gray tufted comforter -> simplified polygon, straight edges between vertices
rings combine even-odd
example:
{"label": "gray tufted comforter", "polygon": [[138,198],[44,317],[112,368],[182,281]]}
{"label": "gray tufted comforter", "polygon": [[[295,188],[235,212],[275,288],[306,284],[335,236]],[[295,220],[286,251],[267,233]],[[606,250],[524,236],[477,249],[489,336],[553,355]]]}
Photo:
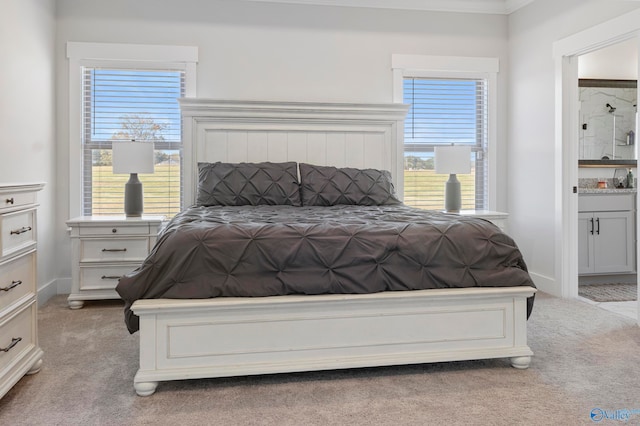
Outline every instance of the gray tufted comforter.
{"label": "gray tufted comforter", "polygon": [[192,207],[175,216],[161,233],[155,246],[141,267],[120,279],[117,291],[125,302],[125,321],[130,332],[138,331],[138,319],[129,309],[136,299],[163,298],[191,299],[230,296],[248,297],[293,294],[357,293],[455,287],[533,286],[521,253],[512,239],[493,224],[482,219],[420,210],[401,205],[373,206],[355,206],[340,205],[327,207],[296,207],[290,206]]}

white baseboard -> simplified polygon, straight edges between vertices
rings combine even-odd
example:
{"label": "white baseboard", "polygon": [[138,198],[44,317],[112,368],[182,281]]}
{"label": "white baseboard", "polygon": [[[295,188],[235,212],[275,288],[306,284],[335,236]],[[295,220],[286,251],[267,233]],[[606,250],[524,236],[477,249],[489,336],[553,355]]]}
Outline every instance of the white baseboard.
{"label": "white baseboard", "polygon": [[54,296],[58,294],[57,285],[57,280],[53,280],[39,287],[37,291],[37,297],[38,305],[41,306]]}
{"label": "white baseboard", "polygon": [[541,291],[557,297],[562,297],[562,290],[555,280],[555,279],[550,277],[539,274],[533,272],[529,272],[529,273],[537,288]]}
{"label": "white baseboard", "polygon": [[68,278],[60,278],[49,282],[39,287],[37,291],[37,295],[38,305],[42,306],[45,303],[54,296],[62,294],[69,294],[71,291],[71,285],[72,281],[70,277]]}

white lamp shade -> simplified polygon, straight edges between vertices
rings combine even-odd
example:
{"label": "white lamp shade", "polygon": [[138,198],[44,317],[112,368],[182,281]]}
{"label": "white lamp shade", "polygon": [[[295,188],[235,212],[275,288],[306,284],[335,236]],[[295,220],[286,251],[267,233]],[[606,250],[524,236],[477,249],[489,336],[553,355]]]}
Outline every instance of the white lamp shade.
{"label": "white lamp shade", "polygon": [[112,154],[113,174],[144,173],[154,173],[154,144],[151,142],[132,142],[114,142],[112,146]]}
{"label": "white lamp shade", "polygon": [[467,174],[471,172],[471,146],[456,146],[450,145],[452,146],[445,146],[435,147],[435,172],[438,174]]}

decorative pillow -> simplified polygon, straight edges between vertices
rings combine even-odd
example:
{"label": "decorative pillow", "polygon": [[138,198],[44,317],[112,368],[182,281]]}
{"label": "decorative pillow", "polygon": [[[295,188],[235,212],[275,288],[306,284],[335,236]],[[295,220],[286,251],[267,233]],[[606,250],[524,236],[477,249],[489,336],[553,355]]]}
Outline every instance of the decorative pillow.
{"label": "decorative pillow", "polygon": [[269,162],[257,163],[198,163],[199,177],[196,204],[203,206],[220,205],[229,206],[252,205],[285,205],[300,206],[301,204],[297,174],[297,166],[296,162],[274,163]]}
{"label": "decorative pillow", "polygon": [[300,163],[300,173],[302,204],[306,206],[328,206],[341,204],[346,205],[374,205],[397,204],[401,203],[395,196],[395,192],[390,172],[385,170],[370,169],[340,168],[328,166],[319,166]]}

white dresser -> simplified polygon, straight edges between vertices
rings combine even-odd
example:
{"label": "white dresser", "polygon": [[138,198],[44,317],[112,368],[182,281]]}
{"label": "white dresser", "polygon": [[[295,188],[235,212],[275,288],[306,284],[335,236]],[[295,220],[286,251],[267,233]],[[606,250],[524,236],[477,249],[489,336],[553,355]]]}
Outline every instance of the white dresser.
{"label": "white dresser", "polygon": [[85,300],[116,299],[120,298],[115,289],[120,277],[136,269],[146,257],[153,246],[164,217],[144,215],[138,218],[132,218],[108,216],[83,216],[66,221],[70,231],[72,243],[72,290],[68,298],[69,307],[73,309],[82,309]]}
{"label": "white dresser", "polygon": [[41,369],[43,351],[38,346],[37,326],[36,263],[37,192],[43,188],[44,184],[0,184],[0,399],[25,375],[37,373]]}

